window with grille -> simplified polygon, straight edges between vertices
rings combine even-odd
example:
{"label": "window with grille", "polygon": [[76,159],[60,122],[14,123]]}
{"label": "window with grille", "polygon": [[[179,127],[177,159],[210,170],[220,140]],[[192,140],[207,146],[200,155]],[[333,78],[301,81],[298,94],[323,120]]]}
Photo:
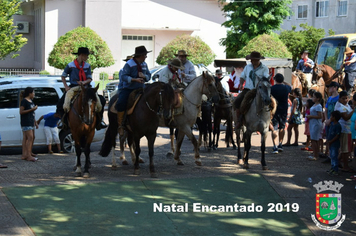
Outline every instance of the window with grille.
{"label": "window with grille", "polygon": [[342,0],[338,1],[338,16],[346,16],[347,14],[347,0]]}
{"label": "window with grille", "polygon": [[122,38],[122,40],[144,40],[151,41],[153,40],[153,36],[149,36],[135,35],[123,35]]}
{"label": "window with grille", "polygon": [[309,5],[299,5],[298,8],[298,15],[297,13],[298,19],[305,19],[307,18],[308,6]]}
{"label": "window with grille", "polygon": [[327,17],[328,15],[329,1],[316,1],[316,17]]}

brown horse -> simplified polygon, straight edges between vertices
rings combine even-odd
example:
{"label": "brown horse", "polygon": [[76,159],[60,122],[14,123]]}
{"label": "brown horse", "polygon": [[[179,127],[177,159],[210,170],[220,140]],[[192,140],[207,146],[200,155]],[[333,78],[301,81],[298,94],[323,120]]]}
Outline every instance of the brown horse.
{"label": "brown horse", "polygon": [[326,94],[327,96],[327,90],[324,88],[328,85],[333,81],[338,82],[343,88],[343,81],[344,77],[341,69],[337,71],[335,71],[332,67],[323,64],[319,65],[316,63],[313,69],[313,80],[315,84],[312,88],[320,92],[323,96],[324,99]]}
{"label": "brown horse", "polygon": [[296,71],[292,73],[292,89],[299,88],[302,93],[302,95],[304,98],[307,94],[308,90],[308,83],[306,77],[304,73],[300,71]]}
{"label": "brown horse", "polygon": [[77,159],[76,170],[75,172],[77,176],[81,176],[81,164],[80,157],[83,150],[86,158],[85,162],[83,177],[88,178],[90,177],[89,171],[90,165],[90,146],[93,139],[95,133],[96,119],[96,111],[95,111],[97,102],[101,103],[97,99],[96,93],[98,89],[99,85],[95,88],[87,88],[81,85],[81,90],[75,98],[73,104],[70,109],[68,115],[68,121],[75,144],[76,155]]}

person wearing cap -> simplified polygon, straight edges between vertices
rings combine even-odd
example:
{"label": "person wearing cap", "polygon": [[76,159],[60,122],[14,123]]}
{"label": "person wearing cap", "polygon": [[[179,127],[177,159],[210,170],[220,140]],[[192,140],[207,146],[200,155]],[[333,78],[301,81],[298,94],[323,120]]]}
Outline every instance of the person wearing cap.
{"label": "person wearing cap", "polygon": [[[242,124],[242,116],[240,112],[240,106],[244,97],[248,92],[256,87],[259,81],[257,81],[261,79],[264,77],[268,78],[269,76],[269,70],[267,66],[263,64],[262,64],[260,60],[265,58],[259,53],[260,52],[254,51],[250,53],[252,54],[246,56],[246,60],[251,60],[250,64],[246,65],[241,75],[240,80],[239,90],[243,90],[242,91],[236,98],[234,102],[235,107],[235,111],[238,119],[237,120],[236,128],[240,128]],[[245,82],[245,87],[244,85]]]}
{"label": "person wearing cap", "polygon": [[219,80],[222,86],[226,93],[227,94],[229,94],[230,90],[229,86],[228,81],[229,78],[225,78],[223,75],[223,74],[222,70],[218,69],[217,69],[215,73],[215,78]]}
{"label": "person wearing cap", "polygon": [[[65,127],[68,127],[66,116],[66,113],[63,108],[63,103],[68,104],[70,99],[71,98],[66,98],[67,92],[71,90],[72,91],[77,90],[79,85],[89,85],[92,80],[92,75],[91,68],[90,64],[86,62],[90,53],[88,47],[79,47],[77,52],[71,54],[77,55],[77,58],[73,61],[67,64],[63,72],[61,77],[63,84],[65,88],[65,92],[59,101],[57,105],[57,113],[62,117],[62,121]],[[99,130],[102,128],[106,128],[107,126],[102,120],[103,116],[104,108],[106,101],[104,97],[100,95],[97,95],[100,101],[101,107],[101,111],[96,113],[97,115],[97,120],[96,129]],[[68,75],[70,80],[70,85],[67,85],[66,78]],[[98,103],[98,107],[100,106]]]}
{"label": "person wearing cap", "polygon": [[[325,124],[325,128],[326,136],[328,136],[329,130],[329,126],[331,122],[330,120],[331,114],[335,109],[335,106],[339,99],[339,95],[338,91],[339,85],[337,82],[332,81],[329,85],[326,85],[327,89],[328,87],[328,92],[329,96],[327,101],[325,105],[324,113],[324,117],[326,117]],[[326,163],[329,162],[330,162],[329,153],[329,147],[327,142],[326,144],[325,153],[322,153],[321,152],[320,157],[327,158],[329,158],[322,162]]]}
{"label": "person wearing cap", "polygon": [[[274,77],[275,84],[271,88],[271,94],[277,101],[277,108],[271,122],[273,127],[272,133],[273,149],[272,153],[277,154],[280,150],[280,152],[284,150],[282,144],[285,133],[285,126],[287,122],[288,104],[289,95],[292,89],[291,85],[284,81],[284,76],[278,72]],[[278,140],[278,146],[276,145]]]}
{"label": "person wearing cap", "polygon": [[[123,80],[121,79],[122,77],[123,69],[120,69],[119,74],[119,80],[118,89],[119,91],[122,87],[123,89]],[[133,56],[131,55],[129,56],[127,56],[126,59],[122,60],[126,62],[133,58]]]}
{"label": "person wearing cap", "polygon": [[306,50],[302,52],[301,57],[301,58],[298,63],[296,68],[297,72],[299,70],[303,72],[306,76],[306,78],[308,82],[308,88],[310,88],[311,87],[312,77],[313,68],[315,63],[308,57],[309,55],[309,51]]}
{"label": "person wearing cap", "polygon": [[122,135],[124,134],[123,121],[129,96],[131,92],[137,89],[144,87],[144,83],[150,81],[151,75],[146,62],[144,61],[147,57],[147,53],[151,52],[146,50],[145,46],[139,46],[135,48],[135,52],[132,59],[128,60],[124,66],[122,70],[122,74],[120,80],[122,80],[122,86],[119,90],[118,100],[115,107],[118,112],[118,116],[119,134]]}
{"label": "person wearing cap", "polygon": [[344,80],[345,86],[345,88],[348,93],[348,95],[351,95],[352,91],[354,90],[356,74],[356,55],[353,50],[349,47],[347,47],[344,53],[346,56],[344,63],[341,67],[342,68],[344,68],[345,76]]}
{"label": "person wearing cap", "polygon": [[192,80],[196,78],[196,72],[194,66],[194,65],[191,61],[187,60],[187,57],[191,56],[187,54],[185,50],[179,50],[177,54],[174,55],[181,61],[184,68],[185,69],[179,69],[178,72],[180,78],[182,78],[183,82],[187,84],[189,84]]}
{"label": "person wearing cap", "polygon": [[174,89],[179,88],[184,88],[185,86],[183,83],[183,82],[182,78],[179,77],[178,70],[184,70],[184,66],[183,66],[181,61],[177,58],[174,59],[168,62],[168,65],[159,72],[159,80],[160,82],[169,83]]}

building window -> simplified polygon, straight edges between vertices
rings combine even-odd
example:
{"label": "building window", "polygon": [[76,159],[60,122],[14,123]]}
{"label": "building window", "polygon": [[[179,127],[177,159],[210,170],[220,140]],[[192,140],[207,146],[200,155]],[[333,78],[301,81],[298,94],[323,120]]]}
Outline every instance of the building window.
{"label": "building window", "polygon": [[297,16],[298,14],[298,19],[306,19],[307,17],[308,5],[299,5],[298,8],[298,12]]}
{"label": "building window", "polygon": [[328,15],[328,13],[329,1],[316,1],[316,17],[327,17]]}
{"label": "building window", "polygon": [[347,14],[347,0],[339,0],[338,3],[338,16],[346,16]]}
{"label": "building window", "polygon": [[153,40],[153,36],[145,36],[129,35],[123,35],[122,38],[124,40],[140,40],[151,41]]}

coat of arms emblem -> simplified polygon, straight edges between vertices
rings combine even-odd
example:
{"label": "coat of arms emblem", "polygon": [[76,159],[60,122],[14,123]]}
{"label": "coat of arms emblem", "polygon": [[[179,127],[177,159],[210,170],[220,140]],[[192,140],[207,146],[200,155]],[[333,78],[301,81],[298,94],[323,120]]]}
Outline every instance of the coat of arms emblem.
{"label": "coat of arms emblem", "polygon": [[342,215],[341,209],[341,197],[340,190],[344,185],[334,181],[321,181],[317,184],[312,185],[317,189],[316,200],[316,214],[311,214],[311,217],[315,224],[321,229],[330,231],[339,228],[344,221],[347,215]]}

